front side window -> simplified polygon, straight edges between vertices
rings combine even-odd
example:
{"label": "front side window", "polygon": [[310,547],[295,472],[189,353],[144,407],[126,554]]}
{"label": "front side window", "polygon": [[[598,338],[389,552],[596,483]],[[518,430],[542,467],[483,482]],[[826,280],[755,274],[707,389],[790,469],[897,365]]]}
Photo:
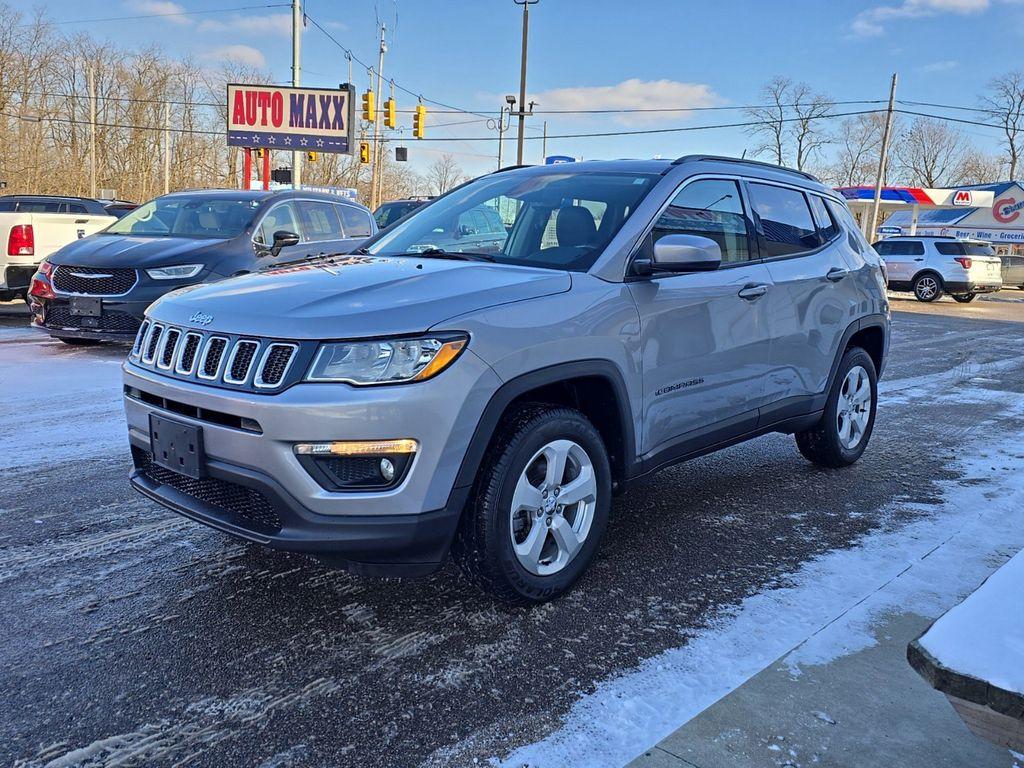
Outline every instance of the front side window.
{"label": "front side window", "polygon": [[251,224],[259,206],[259,200],[222,197],[191,197],[184,195],[173,195],[154,199],[131,211],[105,229],[102,234],[143,236],[148,237],[231,238],[240,234]]}
{"label": "front side window", "polygon": [[372,233],[371,219],[368,213],[358,208],[351,206],[342,205],[337,207],[343,221],[345,237],[350,238],[362,238],[369,237]]}
{"label": "front side window", "polygon": [[304,234],[299,224],[297,206],[295,202],[286,202],[275,206],[265,215],[260,224],[255,237],[256,241],[264,245],[272,245],[274,241],[274,232],[284,231],[300,235]]}
{"label": "front side window", "polygon": [[820,244],[817,232],[807,201],[803,193],[791,188],[751,182],[749,186],[753,207],[759,219],[763,236],[766,258],[794,255],[817,248]]}
{"label": "front side window", "polygon": [[737,182],[730,180],[706,179],[690,183],[677,194],[655,223],[652,233],[655,242],[661,237],[671,234],[685,234],[706,237],[718,243],[722,254],[722,263],[735,263],[750,260],[750,252],[746,217]]}
{"label": "front side window", "polygon": [[298,201],[298,208],[302,223],[303,232],[307,241],[318,242],[342,239],[342,231],[340,222],[334,205],[325,202],[305,201]]}
{"label": "front side window", "polygon": [[[513,171],[487,175],[465,185],[416,212],[367,248],[371,253],[387,255],[413,254],[435,249],[446,252],[480,254],[497,262],[575,271],[587,271],[645,195],[654,187],[660,177],[654,174],[567,171],[561,170],[538,173]],[[483,228],[475,233],[462,228]]]}

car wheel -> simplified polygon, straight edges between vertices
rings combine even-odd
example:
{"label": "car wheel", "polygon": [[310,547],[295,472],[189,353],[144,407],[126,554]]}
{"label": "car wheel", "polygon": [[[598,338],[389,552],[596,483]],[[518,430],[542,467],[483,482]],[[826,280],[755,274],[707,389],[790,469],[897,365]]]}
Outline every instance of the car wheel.
{"label": "car wheel", "polygon": [[68,337],[55,337],[66,344],[74,346],[94,346],[103,343],[101,340],[84,338]]}
{"label": "car wheel", "polygon": [[853,347],[844,353],[820,420],[813,428],[795,434],[797,445],[802,455],[813,463],[830,468],[844,467],[856,462],[865,450],[872,432],[875,418],[877,398],[877,377],[873,360],[863,348]]}
{"label": "car wheel", "polygon": [[913,289],[915,296],[919,301],[926,302],[931,302],[940,298],[943,294],[943,288],[941,279],[933,273],[926,273],[919,276],[914,280]]}
{"label": "car wheel", "polygon": [[977,298],[977,294],[973,293],[967,293],[969,294],[957,295],[953,296],[954,300],[960,303],[969,303],[973,301]]}
{"label": "car wheel", "polygon": [[594,556],[606,526],[611,498],[611,475],[607,451],[599,433],[581,412],[569,408],[533,404],[520,408],[504,419],[484,460],[474,492],[453,544],[453,558],[471,581],[505,601],[522,604],[546,602],[565,593],[586,570]]}

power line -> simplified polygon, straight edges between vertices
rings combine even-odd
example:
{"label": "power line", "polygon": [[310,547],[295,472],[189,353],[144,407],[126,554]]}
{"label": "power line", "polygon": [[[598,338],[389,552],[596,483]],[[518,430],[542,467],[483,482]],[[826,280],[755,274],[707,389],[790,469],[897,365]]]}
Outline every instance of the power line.
{"label": "power line", "polygon": [[[224,13],[268,8],[289,7],[287,3],[277,3],[275,4],[267,4],[240,6],[235,7],[187,11],[178,11],[125,16],[91,18],[71,20],[49,21],[47,23],[55,26],[60,25],[139,20],[147,19]],[[21,24],[20,27],[29,27],[33,24]]]}
{"label": "power line", "polygon": [[938,115],[910,110],[895,109],[894,112],[909,115],[951,122],[968,125],[981,126],[1001,130],[1003,126],[993,124],[984,122],[969,120],[942,115]]}
{"label": "power line", "polygon": [[[650,113],[696,112],[709,111],[729,111],[763,109],[785,109],[806,106],[805,104],[764,104],[760,105],[740,105],[689,107],[635,108],[570,109],[534,110],[534,114],[617,114]],[[884,104],[886,100],[868,100],[829,101],[826,105],[830,107],[839,106],[863,105]]]}

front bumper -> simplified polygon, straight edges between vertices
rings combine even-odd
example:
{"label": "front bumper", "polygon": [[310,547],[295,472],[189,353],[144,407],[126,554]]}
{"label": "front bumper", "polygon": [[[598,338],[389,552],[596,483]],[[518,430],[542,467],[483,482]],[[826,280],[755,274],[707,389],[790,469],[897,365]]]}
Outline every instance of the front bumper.
{"label": "front bumper", "polygon": [[59,295],[53,299],[41,299],[31,296],[33,310],[32,325],[57,337],[85,338],[121,342],[132,342],[144,317],[145,311],[151,301],[126,301],[118,299],[102,298],[102,315],[98,318],[86,318],[70,315],[70,296]]}
{"label": "front bumper", "polygon": [[[411,574],[429,572],[443,562],[469,488],[455,486],[459,468],[484,408],[501,381],[483,361],[467,350],[453,366],[432,380],[409,385],[356,388],[345,384],[298,384],[272,395],[222,389],[170,378],[128,362],[124,365],[125,409],[135,468],[131,482],[137,490],[184,515],[214,527],[279,549],[312,553],[356,570]],[[295,456],[295,443],[382,439],[414,438],[420,446],[402,482],[392,489],[335,491],[324,489]],[[151,412],[201,428],[208,479],[229,484],[210,488],[200,487],[195,480],[147,464],[150,450],[149,419]],[[252,489],[260,495],[250,497],[243,489]]]}

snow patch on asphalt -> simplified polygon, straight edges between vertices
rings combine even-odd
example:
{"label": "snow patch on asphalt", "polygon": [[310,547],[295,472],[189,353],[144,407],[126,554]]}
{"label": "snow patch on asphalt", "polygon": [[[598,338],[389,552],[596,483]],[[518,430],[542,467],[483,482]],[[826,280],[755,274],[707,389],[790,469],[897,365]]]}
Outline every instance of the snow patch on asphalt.
{"label": "snow patch on asphalt", "polygon": [[[789,585],[752,596],[689,639],[686,645],[649,659],[633,672],[608,681],[573,707],[562,728],[541,741],[519,749],[493,764],[547,768],[562,766],[622,766],[784,655],[794,675],[804,665],[825,663],[875,644],[871,623],[894,610],[935,618],[976,588],[992,571],[1024,546],[1024,475],[1018,470],[1024,457],[1024,437],[990,432],[960,454],[967,457],[952,465],[967,478],[986,478],[986,483],[945,482],[943,504],[918,507],[927,517],[893,531],[880,531],[864,538],[853,548],[830,552],[809,562],[792,575]],[[1019,393],[965,390],[967,398],[987,397],[1002,415],[1022,415],[1024,400]]]}
{"label": "snow patch on asphalt", "polygon": [[56,340],[25,340],[24,329],[0,328],[0,390],[3,394],[0,412],[0,470],[44,464],[58,464],[61,460],[101,455],[127,455],[127,433],[121,400],[121,362],[126,348],[121,346],[103,347],[72,347]]}

